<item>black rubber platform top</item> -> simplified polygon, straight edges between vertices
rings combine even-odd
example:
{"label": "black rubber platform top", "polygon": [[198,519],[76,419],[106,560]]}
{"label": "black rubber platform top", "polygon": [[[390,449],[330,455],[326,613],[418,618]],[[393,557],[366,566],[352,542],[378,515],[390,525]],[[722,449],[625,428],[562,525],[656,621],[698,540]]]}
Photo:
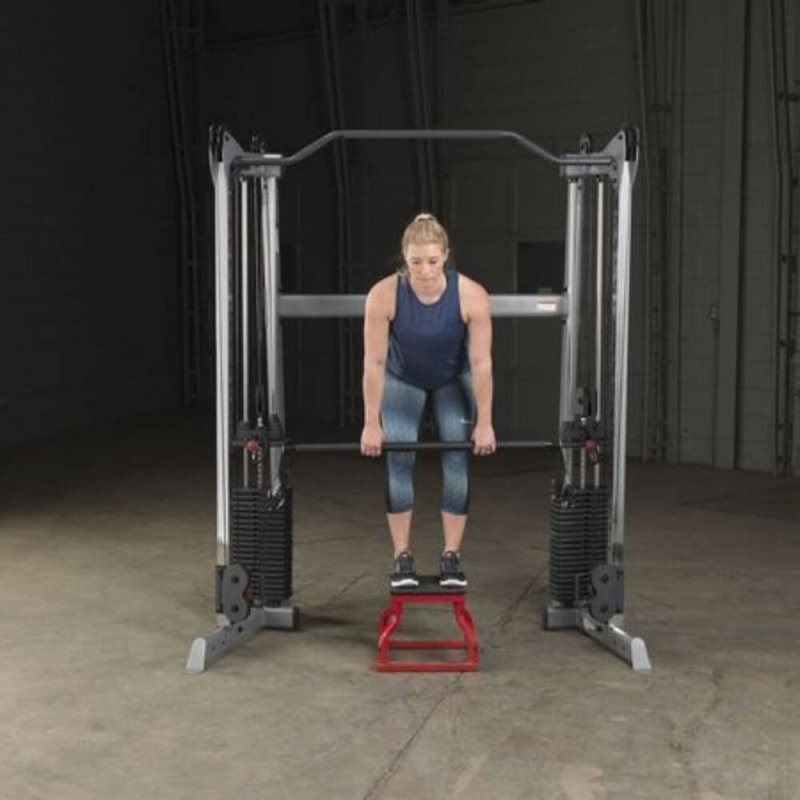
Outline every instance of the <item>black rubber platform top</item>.
{"label": "black rubber platform top", "polygon": [[391,587],[391,595],[411,595],[428,594],[451,595],[462,595],[466,593],[466,587],[460,587],[456,586],[448,587],[444,587],[439,584],[439,575],[418,575],[419,586]]}

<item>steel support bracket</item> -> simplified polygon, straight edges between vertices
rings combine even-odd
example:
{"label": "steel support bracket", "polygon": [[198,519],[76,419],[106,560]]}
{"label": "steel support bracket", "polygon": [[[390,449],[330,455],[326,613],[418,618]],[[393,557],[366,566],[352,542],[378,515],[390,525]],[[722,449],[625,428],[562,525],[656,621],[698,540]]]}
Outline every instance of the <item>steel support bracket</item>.
{"label": "steel support bracket", "polygon": [[216,573],[217,612],[223,614],[233,623],[237,623],[246,618],[250,610],[250,605],[246,597],[249,580],[246,570],[238,563],[225,566],[218,566]]}
{"label": "steel support bracket", "polygon": [[[233,160],[230,171],[238,177],[243,178],[257,177],[258,178],[280,178],[283,173],[283,168],[279,166],[270,164],[259,165],[254,163],[250,160],[244,162],[239,158]],[[248,153],[248,158],[257,157],[258,154]]]}
{"label": "steel support bracket", "polygon": [[568,180],[572,180],[589,177],[609,177],[612,181],[616,180],[618,170],[616,163],[611,165],[599,164],[600,165],[592,164],[588,165],[582,164],[568,164],[560,167],[560,175]]}

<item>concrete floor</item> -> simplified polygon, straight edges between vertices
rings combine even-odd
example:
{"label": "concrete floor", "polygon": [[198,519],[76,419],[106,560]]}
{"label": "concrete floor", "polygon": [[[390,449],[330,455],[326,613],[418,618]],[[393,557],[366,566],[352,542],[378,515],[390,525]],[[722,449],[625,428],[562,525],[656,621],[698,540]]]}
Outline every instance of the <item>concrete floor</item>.
{"label": "concrete floor", "polygon": [[[213,467],[211,429],[193,414],[171,413],[0,453],[3,487],[0,533],[2,628],[0,675],[0,797],[16,800],[168,800],[255,797],[271,800],[384,800],[449,798],[491,800],[661,800],[797,800],[800,785],[800,483],[758,474],[656,464],[630,466],[626,629],[646,640],[654,668],[648,677],[638,674],[578,632],[545,633],[538,625],[547,590],[549,456],[504,453],[475,466],[472,517],[464,554],[472,587],[468,598],[481,638],[482,670],[476,674],[381,675],[373,671],[375,620],[385,601],[389,551],[382,519],[381,467],[356,456],[297,456],[292,471],[296,497],[295,599],[304,614],[301,632],[263,632],[195,678],[182,673],[191,638],[213,629]],[[427,459],[419,466],[416,552],[423,568],[434,568],[439,544],[435,510],[439,467]],[[441,615],[416,621],[421,628],[449,622]]]}

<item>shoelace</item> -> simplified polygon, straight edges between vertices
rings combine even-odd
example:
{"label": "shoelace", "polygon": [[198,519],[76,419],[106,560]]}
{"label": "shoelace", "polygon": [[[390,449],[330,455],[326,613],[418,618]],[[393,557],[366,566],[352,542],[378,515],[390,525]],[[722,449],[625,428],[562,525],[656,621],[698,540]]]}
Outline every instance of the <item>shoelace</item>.
{"label": "shoelace", "polygon": [[412,555],[408,552],[404,552],[399,554],[396,560],[397,570],[400,571],[413,571],[414,567],[414,560]]}
{"label": "shoelace", "polygon": [[446,551],[442,556],[442,565],[445,571],[450,572],[455,572],[459,571],[460,565],[460,560],[458,555],[452,551]]}

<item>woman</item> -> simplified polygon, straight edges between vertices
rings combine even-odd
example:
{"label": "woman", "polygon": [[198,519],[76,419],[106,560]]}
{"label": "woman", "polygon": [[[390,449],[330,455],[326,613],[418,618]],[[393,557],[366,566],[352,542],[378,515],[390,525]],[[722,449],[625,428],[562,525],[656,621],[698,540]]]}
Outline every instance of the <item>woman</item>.
{"label": "woman", "polygon": [[[423,410],[429,401],[441,441],[472,441],[475,455],[490,455],[497,445],[492,424],[491,318],[489,296],[479,284],[447,266],[449,249],[447,233],[432,214],[420,214],[407,227],[402,238],[403,270],[376,283],[367,295],[365,311],[363,388],[365,419],[360,448],[364,456],[379,457],[383,441],[417,441]],[[462,450],[442,452],[443,486],[441,510],[444,544],[440,565],[441,586],[467,586],[460,564],[460,549],[466,523],[469,497],[468,453]],[[394,546],[395,566],[390,582],[392,587],[418,585],[409,541],[414,500],[413,474],[414,452],[391,452],[387,454],[387,519]]]}

